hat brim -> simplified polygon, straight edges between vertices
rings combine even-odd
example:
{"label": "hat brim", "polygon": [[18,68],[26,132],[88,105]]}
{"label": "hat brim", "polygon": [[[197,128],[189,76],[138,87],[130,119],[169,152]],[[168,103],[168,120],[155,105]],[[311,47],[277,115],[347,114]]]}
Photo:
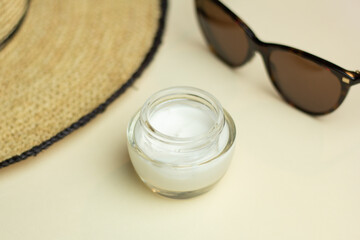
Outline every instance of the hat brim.
{"label": "hat brim", "polygon": [[[18,143],[15,141],[9,144],[6,139],[8,137],[13,140],[11,135],[14,131],[14,125],[9,127],[4,121],[0,122],[0,128],[8,130],[7,134],[0,136],[0,168],[2,168],[36,155],[53,144],[86,124],[100,113],[101,113],[131,85],[142,73],[152,60],[161,42],[161,40],[164,30],[167,6],[167,0],[155,0],[159,2],[159,14],[156,18],[157,26],[150,40],[151,42],[150,47],[145,52],[135,71],[127,75],[129,75],[117,89],[111,91],[109,95],[104,97],[105,100],[92,107],[93,110],[84,114],[77,116],[72,116],[72,119],[76,119],[75,121],[71,121],[68,123],[61,121],[59,122],[64,125],[61,131],[55,131],[52,129],[44,141],[44,135],[38,137],[39,144],[34,145],[16,150],[16,154],[13,154],[14,152],[11,147]],[[4,62],[8,63],[8,67],[15,67],[11,65],[11,59],[17,54],[12,54],[10,50],[14,51],[13,40],[0,52],[0,61],[4,67]],[[24,119],[25,125],[19,126],[20,128],[29,124],[28,121],[35,122],[31,124],[34,128],[27,131],[34,131],[33,137],[38,135],[36,132],[38,126],[42,124],[42,122],[37,122],[38,112],[28,117],[31,119]],[[4,80],[6,86],[12,82],[6,80],[4,73],[9,73],[8,69],[5,71],[0,65],[0,82]],[[10,149],[10,151],[1,154],[2,149]],[[19,135],[23,134],[19,128],[15,134]],[[3,96],[2,101],[9,99],[7,96]],[[31,5],[30,8],[30,12],[27,18],[31,18]],[[22,113],[29,113],[25,108]],[[23,138],[26,142],[27,136],[23,135]],[[14,101],[10,101],[11,105],[15,105]],[[52,69],[45,69],[48,71],[56,71]],[[120,78],[124,76],[115,76],[114,78]],[[15,119],[17,115],[9,117]],[[6,119],[8,123],[12,120]],[[48,79],[57,78],[54,76]],[[25,104],[32,104],[31,101]],[[131,52],[131,48],[126,51]],[[72,102],[64,103],[68,105]],[[140,45],[135,45],[135,49],[137,47]],[[3,109],[9,109],[8,106]],[[52,115],[56,116],[57,112]],[[3,116],[2,120],[7,116]],[[19,61],[23,63],[23,60]],[[37,105],[32,107],[37,107]]]}

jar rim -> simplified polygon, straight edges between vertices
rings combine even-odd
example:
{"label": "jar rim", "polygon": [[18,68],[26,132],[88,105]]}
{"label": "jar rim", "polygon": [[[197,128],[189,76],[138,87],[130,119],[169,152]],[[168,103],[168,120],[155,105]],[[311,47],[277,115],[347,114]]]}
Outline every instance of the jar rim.
{"label": "jar rim", "polygon": [[[149,97],[143,106],[140,111],[140,122],[143,126],[146,132],[152,137],[162,142],[183,145],[185,145],[197,143],[196,148],[207,143],[209,139],[212,139],[221,132],[225,125],[224,111],[219,101],[211,94],[207,92],[197,88],[191,87],[180,86],[178,87],[172,87],[161,90],[155,93]],[[157,129],[151,124],[149,120],[152,113],[153,109],[157,104],[172,100],[179,99],[188,99],[189,97],[193,101],[198,102],[209,107],[210,110],[216,114],[216,118],[212,126],[208,130],[207,132],[194,136],[188,137],[180,137],[172,136],[162,132]]]}
{"label": "jar rim", "polygon": [[135,141],[135,134],[134,130],[136,125],[139,120],[140,122],[140,116],[141,110],[137,112],[129,123],[127,130],[127,138],[129,146],[135,147],[137,151],[143,158],[152,163],[161,166],[181,168],[191,168],[203,165],[210,163],[219,158],[219,156],[223,155],[230,151],[234,145],[236,137],[236,129],[235,124],[230,114],[223,108],[226,125],[229,129],[229,135],[227,143],[224,149],[214,156],[204,161],[199,161],[191,163],[185,164],[184,163],[166,162],[149,157],[142,149],[134,145]]}

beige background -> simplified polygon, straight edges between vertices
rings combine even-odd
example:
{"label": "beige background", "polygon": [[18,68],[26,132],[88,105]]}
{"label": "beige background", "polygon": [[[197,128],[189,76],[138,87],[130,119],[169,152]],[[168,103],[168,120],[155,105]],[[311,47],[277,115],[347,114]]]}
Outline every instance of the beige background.
{"label": "beige background", "polygon": [[[260,57],[256,56],[250,63],[239,69],[232,70],[214,58],[206,47],[195,20],[193,0],[172,0],[170,5],[168,22],[163,44],[154,61],[139,80],[103,114],[84,127],[36,157],[4,169],[0,171],[0,236],[1,240],[16,239],[239,239],[284,240],[339,239],[360,240],[360,86],[354,86],[338,111],[324,117],[315,118],[304,114],[284,103],[271,86]],[[197,198],[186,200],[171,200],[152,194],[138,179],[130,163],[126,148],[126,126],[128,121],[149,95],[160,89],[178,85],[187,85],[201,88],[214,94],[232,115],[237,125],[238,136],[236,153],[229,170],[221,182],[210,192]],[[359,19],[360,0],[285,1],[225,0],[226,4],[242,17],[262,40],[286,44],[306,50],[354,71],[360,68],[360,23]]]}

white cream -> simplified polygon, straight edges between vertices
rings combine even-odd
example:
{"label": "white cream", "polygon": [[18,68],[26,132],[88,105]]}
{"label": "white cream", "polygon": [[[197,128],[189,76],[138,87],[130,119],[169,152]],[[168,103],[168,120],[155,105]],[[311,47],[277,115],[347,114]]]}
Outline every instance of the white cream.
{"label": "white cream", "polygon": [[[231,118],[226,112],[224,113],[218,102],[211,98],[206,103],[200,99],[209,96],[201,90],[190,88],[165,89],[165,96],[158,93],[145,104],[142,110],[132,119],[128,129],[128,143],[130,157],[136,171],[142,180],[154,191],[166,196],[178,198],[194,196],[206,191],[218,181],[225,173],[229,165],[234,146],[235,132],[235,127]],[[198,98],[193,98],[194,92],[199,94]],[[190,91],[189,96],[182,92]],[[219,105],[214,108],[210,104]],[[183,94],[178,94],[179,90]]]}
{"label": "white cream", "polygon": [[204,107],[203,107],[201,103],[191,101],[184,99],[180,99],[171,101],[160,104],[154,112],[150,117],[149,121],[152,126],[160,132],[169,136],[183,138],[191,137],[195,137],[199,135],[204,134],[215,124],[215,119],[216,117],[214,113]]}

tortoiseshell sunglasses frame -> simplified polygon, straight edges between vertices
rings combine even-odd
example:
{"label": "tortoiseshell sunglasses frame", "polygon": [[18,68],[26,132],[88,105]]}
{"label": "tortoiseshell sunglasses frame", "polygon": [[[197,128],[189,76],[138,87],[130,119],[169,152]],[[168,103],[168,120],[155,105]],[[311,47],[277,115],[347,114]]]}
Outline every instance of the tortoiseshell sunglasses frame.
{"label": "tortoiseshell sunglasses frame", "polygon": [[[205,14],[201,6],[204,1],[209,1],[215,4],[231,17],[245,32],[248,39],[250,51],[242,64],[238,65],[234,65],[222,58],[214,51],[214,47],[210,45],[209,41],[207,41],[214,53],[218,57],[228,65],[232,67],[238,67],[248,62],[253,56],[256,51],[260,53],[263,59],[269,76],[273,85],[287,103],[304,112],[311,115],[324,115],[332,112],[340,106],[348,93],[350,86],[360,83],[360,70],[353,71],[347,70],[326,60],[304,51],[291,47],[273,43],[269,43],[261,41],[247,25],[247,24],[222,3],[217,0],[195,0],[197,16],[200,23],[200,15]],[[270,55],[273,50],[277,50],[279,49],[288,51],[314,62],[326,68],[336,76],[341,85],[341,96],[335,105],[327,111],[321,112],[312,112],[302,108],[293,103],[281,90],[270,68]],[[206,37],[205,33],[203,32],[204,36]]]}

